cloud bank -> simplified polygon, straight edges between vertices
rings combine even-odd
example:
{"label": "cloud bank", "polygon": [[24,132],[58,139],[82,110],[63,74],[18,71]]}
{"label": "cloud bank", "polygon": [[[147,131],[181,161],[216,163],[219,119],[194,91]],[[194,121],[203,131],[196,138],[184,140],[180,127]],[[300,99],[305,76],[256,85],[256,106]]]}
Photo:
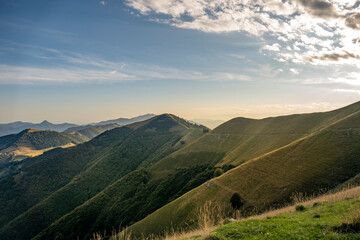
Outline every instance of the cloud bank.
{"label": "cloud bank", "polygon": [[360,67],[360,61],[358,53],[360,53],[360,2],[355,0],[210,0],[127,0],[126,4],[140,14],[148,17],[150,21],[155,21],[181,28],[197,30],[211,33],[234,32],[241,32],[256,37],[262,38],[265,42],[263,50],[272,51],[277,61],[284,62],[320,64],[326,65],[333,64],[349,64]]}

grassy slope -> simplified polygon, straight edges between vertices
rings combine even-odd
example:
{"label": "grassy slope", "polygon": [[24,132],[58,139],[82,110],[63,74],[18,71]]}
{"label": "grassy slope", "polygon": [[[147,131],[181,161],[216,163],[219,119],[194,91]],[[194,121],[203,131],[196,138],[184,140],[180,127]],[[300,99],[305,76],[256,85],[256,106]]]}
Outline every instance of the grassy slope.
{"label": "grassy slope", "polygon": [[55,149],[35,158],[31,159],[33,163],[17,170],[12,175],[0,180],[0,212],[2,212],[0,219],[0,226],[2,226],[26,210],[43,200],[53,192],[69,183],[74,177],[89,167],[97,158],[110,149],[112,143],[116,143],[120,144],[133,129],[127,128],[115,129],[110,133],[102,135],[90,141],[72,148],[64,149]]}
{"label": "grassy slope", "polygon": [[[146,124],[139,125],[136,129],[129,133],[125,139],[121,142],[111,141],[107,151],[101,151],[97,158],[93,159],[86,169],[79,174],[70,182],[52,194],[43,201],[28,210],[3,227],[0,231],[0,236],[4,239],[23,239],[27,237],[35,235],[58,218],[69,212],[95,195],[106,187],[141,165],[150,165],[184,145],[176,144],[184,137],[190,137],[192,131],[198,131],[202,132],[202,127],[197,127],[190,124],[186,125],[178,122],[174,116],[166,115],[162,115],[146,122]],[[100,136],[109,134],[123,128],[117,128]]]}
{"label": "grassy slope", "polygon": [[[191,212],[209,199],[219,203],[228,203],[232,193],[237,192],[245,199],[245,207],[263,209],[270,205],[281,204],[288,199],[294,191],[306,192],[311,193],[323,188],[331,188],[353,177],[360,172],[360,164],[358,160],[360,156],[359,140],[360,117],[358,113],[339,122],[335,125],[298,140],[284,147],[247,162],[232,170],[218,178],[213,180],[210,187],[205,184],[193,190],[171,203],[160,209],[129,228],[136,233],[159,233],[172,226],[184,226],[185,222],[194,217]],[[340,110],[325,114],[331,121],[326,120],[311,122],[319,124],[332,122],[336,119],[359,110],[359,103]],[[315,129],[323,129],[318,125]],[[349,134],[349,128],[353,128]]]}
{"label": "grassy slope", "polygon": [[42,154],[45,150],[49,150],[56,147],[60,147],[65,146],[71,144],[78,144],[84,142],[88,140],[88,138],[79,134],[75,134],[59,133],[59,132],[43,130],[28,129],[19,133],[6,136],[0,137],[0,149],[1,153],[0,162],[17,161],[21,160],[27,157],[31,157]]}
{"label": "grassy slope", "polygon": [[346,217],[351,218],[354,214],[355,210],[359,216],[360,200],[358,197],[357,199],[346,200],[337,202],[325,202],[308,207],[305,211],[288,213],[275,216],[260,220],[247,220],[221,226],[214,230],[211,234],[213,240],[234,239],[280,239],[360,239],[360,232],[356,233],[345,233],[337,230],[342,224],[342,223],[347,221]]}
{"label": "grassy slope", "polygon": [[239,165],[249,160],[263,155],[274,150],[284,146],[313,132],[315,132],[327,126],[333,122],[343,118],[360,109],[360,103],[355,103],[344,108],[333,111],[323,113],[301,114],[262,119],[258,120],[242,118],[236,118],[223,124],[192,144],[162,160],[152,167],[154,174],[158,175],[161,177],[166,176],[171,169],[175,169],[181,167],[187,167],[204,164],[219,164],[217,165],[228,164]]}
{"label": "grassy slope", "polygon": [[[78,237],[86,239],[90,237],[95,231],[106,229],[110,232],[113,227],[117,228],[121,222],[123,224],[128,224],[141,219],[153,211],[167,203],[173,197],[171,200],[203,182],[203,178],[209,178],[203,174],[198,175],[199,182],[192,181],[199,173],[204,173],[205,167],[198,166],[191,169],[179,170],[176,174],[167,176],[167,181],[150,181],[152,173],[145,169],[133,172],[120,179],[90,200],[80,206],[56,222],[48,229],[37,237],[44,239],[55,238],[60,232],[70,238],[74,238]],[[175,142],[168,141],[168,143],[178,149],[193,141],[204,134],[203,127],[196,126],[170,115],[178,124],[166,127],[169,121],[160,121],[162,127],[165,126],[166,132],[176,132],[181,130],[183,137]],[[157,161],[142,161],[138,168],[149,166]],[[146,131],[153,132],[158,125],[148,124]],[[167,156],[169,152],[164,152],[160,148],[155,150],[161,154],[161,156]],[[145,179],[140,186],[136,179],[136,175],[138,179]],[[213,170],[206,171],[207,175],[213,176]],[[74,221],[80,223],[75,225]],[[90,213],[95,217],[90,217]]]}
{"label": "grassy slope", "polygon": [[121,126],[115,123],[114,124],[100,125],[99,126],[93,125],[82,126],[70,128],[64,131],[64,133],[71,133],[75,134],[77,133],[86,137],[89,139],[93,139],[95,137],[108,130],[110,130],[117,127],[119,127]]}

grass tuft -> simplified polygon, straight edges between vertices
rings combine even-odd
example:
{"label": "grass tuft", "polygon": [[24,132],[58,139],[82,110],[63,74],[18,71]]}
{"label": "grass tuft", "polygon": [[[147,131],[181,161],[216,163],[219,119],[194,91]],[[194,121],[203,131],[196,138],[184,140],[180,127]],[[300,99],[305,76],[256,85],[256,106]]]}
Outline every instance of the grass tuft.
{"label": "grass tuft", "polygon": [[357,206],[351,210],[349,215],[345,216],[345,217],[341,225],[336,227],[334,227],[334,231],[340,233],[360,233],[360,210],[359,206]]}

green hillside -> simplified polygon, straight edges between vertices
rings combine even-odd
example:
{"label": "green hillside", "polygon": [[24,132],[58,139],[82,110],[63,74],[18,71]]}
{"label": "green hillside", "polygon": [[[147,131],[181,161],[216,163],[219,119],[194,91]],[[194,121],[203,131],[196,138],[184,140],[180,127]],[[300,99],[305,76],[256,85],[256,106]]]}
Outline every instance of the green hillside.
{"label": "green hillside", "polygon": [[89,139],[79,134],[75,134],[61,133],[55,131],[31,129],[27,129],[17,134],[13,134],[1,137],[0,138],[0,164],[5,162],[18,161],[22,160],[27,157],[31,157],[39,155],[46,151],[56,147],[68,146],[72,146],[83,142]]}
{"label": "green hillside", "polygon": [[[333,202],[324,202],[310,206],[303,211],[298,211],[290,213],[278,215],[259,220],[247,220],[221,226],[214,230],[211,234],[211,239],[220,240],[245,239],[243,240],[255,239],[259,240],[266,239],[346,239],[360,239],[360,216],[358,211],[360,206],[360,198]],[[195,237],[191,239],[203,239]]]}
{"label": "green hillside", "polygon": [[[117,228],[119,224],[129,225],[153,212],[155,212],[129,228],[136,232],[148,234],[162,232],[166,227],[187,225],[192,218],[190,211],[207,200],[213,198],[217,194],[223,198],[218,200],[228,202],[232,191],[220,191],[217,184],[212,181],[204,187],[210,190],[205,192],[189,191],[213,177],[215,166],[229,166],[229,164],[239,164],[286,146],[287,144],[301,140],[317,134],[316,130],[320,130],[355,111],[360,109],[356,104],[345,108],[327,113],[319,113],[278,117],[282,122],[282,129],[273,118],[258,120],[246,120],[247,124],[237,124],[236,129],[233,123],[243,122],[243,119],[235,119],[229,122],[232,126],[228,128],[225,124],[195,141],[195,142],[167,156],[156,163],[146,170],[129,175],[118,181],[90,200],[54,223],[47,229],[37,236],[40,239],[54,238],[60,233],[71,238],[79,237],[83,239],[89,238],[93,232],[106,230],[109,234],[113,228]],[[262,201],[255,207],[265,207],[271,204],[278,204],[286,200],[287,195],[280,195],[276,202],[271,199],[268,203],[264,203],[259,196],[253,197]],[[184,202],[182,197],[157,211],[155,210],[177,198],[187,191],[197,196],[190,195],[189,200]],[[134,178],[139,173],[138,179],[144,179],[142,185],[128,180]],[[289,129],[288,125],[302,130],[298,132]],[[358,144],[353,138],[348,140],[353,144]],[[302,190],[297,184],[292,190]],[[231,182],[226,182],[223,187],[231,186]],[[252,208],[256,205],[248,204],[245,208]],[[334,184],[335,180],[330,178],[329,182]],[[273,131],[267,129],[274,125]],[[299,119],[308,119],[305,123]],[[324,144],[324,148],[333,146]],[[124,188],[124,181],[126,181],[126,192]],[[248,169],[240,174],[247,174]],[[319,188],[314,186],[309,191]],[[90,217],[90,213],[98,217]],[[226,176],[236,170],[231,170]],[[317,173],[310,171],[309,175]],[[229,133],[233,128],[234,134]],[[127,191],[133,192],[128,196]],[[307,127],[311,121],[313,125]],[[340,180],[345,181],[348,176]],[[282,186],[277,191],[281,192]],[[263,124],[267,128],[262,128]],[[265,164],[263,168],[268,168]]]}
{"label": "green hillside", "polygon": [[[27,239],[37,234],[53,222],[78,206],[86,202],[98,193],[132,171],[138,168],[149,166],[201,136],[206,128],[189,123],[172,115],[161,115],[152,119],[108,131],[90,141],[70,149],[64,149],[55,153],[40,156],[36,163],[18,173],[0,182],[1,190],[1,211],[6,212],[1,218],[2,227],[0,233],[0,239]],[[26,199],[31,199],[31,202],[26,202]]]}
{"label": "green hillside", "polygon": [[175,168],[206,164],[216,164],[220,165],[227,164],[239,165],[249,160],[263,155],[274,150],[284,146],[294,141],[302,138],[327,126],[332,123],[349,115],[360,109],[360,103],[356,103],[334,111],[321,113],[301,114],[268,118],[258,120],[254,119],[238,118],[233,119],[223,124],[189,146],[169,156],[153,166],[153,171],[160,176],[166,175],[169,170]]}
{"label": "green hillside", "polygon": [[[294,192],[315,193],[322,189],[331,189],[357,175],[360,171],[360,137],[360,104],[358,103],[345,108],[320,115],[332,120],[310,121],[306,124],[314,123],[318,125],[308,127],[302,125],[300,120],[296,126],[302,127],[302,131],[315,131],[285,146],[258,157],[253,158],[206,184],[200,186],[158,210],[141,221],[130,227],[131,231],[138,234],[158,234],[174,226],[179,227],[189,226],[194,218],[193,210],[202,205],[207,201],[211,200],[220,204],[227,203],[234,192],[238,192],[245,202],[243,211],[250,211],[256,208],[258,212],[272,206],[280,205],[287,201]],[[272,134],[276,131],[284,134],[283,129],[289,127],[283,123],[285,127],[272,130],[253,128],[258,133],[264,131]],[[225,132],[235,126],[227,127],[226,123],[209,134]],[[172,161],[177,160],[174,164],[181,165],[179,158],[164,158],[168,166]],[[286,119],[301,118],[301,114],[279,118],[282,120]],[[208,136],[205,136],[192,145],[182,150],[182,152],[192,147]],[[155,169],[160,166],[163,171],[162,161],[152,167]],[[185,165],[189,165],[189,159],[184,158]],[[318,119],[320,114],[314,114],[313,118]],[[245,123],[245,129],[249,129],[249,123]],[[311,118],[311,114],[306,114],[307,119]],[[266,119],[257,121],[270,121]]]}
{"label": "green hillside", "polygon": [[[168,114],[159,116],[153,119],[108,131],[90,141],[72,149],[59,151],[48,158],[35,158],[35,163],[22,171],[33,169],[41,173],[35,175],[18,173],[4,180],[2,206],[4,210],[11,209],[2,218],[2,226],[0,233],[1,239],[25,239],[30,236],[40,239],[69,238],[89,239],[94,232],[105,232],[110,233],[120,225],[133,225],[129,228],[136,234],[158,234],[173,227],[191,227],[195,219],[194,210],[209,200],[221,204],[228,203],[232,194],[237,191],[244,200],[243,213],[258,211],[284,204],[294,192],[315,193],[322,189],[332,189],[354,178],[360,171],[360,152],[358,135],[360,127],[360,102],[341,109],[324,113],[300,114],[259,120],[242,118],[233,119],[210,132],[205,128]],[[70,172],[56,170],[55,175],[48,175],[44,169],[56,169],[58,162],[65,168],[72,163],[72,156],[76,156],[76,167]],[[225,173],[213,180],[215,169],[221,167]],[[233,165],[238,167],[228,171]],[[28,203],[23,199],[32,199]],[[44,162],[51,165],[44,167]]]}
{"label": "green hillside", "polygon": [[119,127],[121,126],[115,123],[114,124],[98,125],[90,125],[74,127],[67,129],[63,132],[66,133],[79,134],[84,136],[88,138],[88,140],[92,139],[95,137],[108,130],[110,130],[117,127]]}

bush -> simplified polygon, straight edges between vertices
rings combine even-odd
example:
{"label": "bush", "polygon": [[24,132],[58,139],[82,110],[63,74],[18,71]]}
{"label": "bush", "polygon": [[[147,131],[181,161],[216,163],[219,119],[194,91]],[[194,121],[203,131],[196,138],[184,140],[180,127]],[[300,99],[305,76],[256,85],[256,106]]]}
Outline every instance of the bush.
{"label": "bush", "polygon": [[214,172],[214,177],[216,177],[221,176],[224,172],[225,171],[221,168],[216,168]]}
{"label": "bush", "polygon": [[302,205],[296,205],[295,209],[297,210],[295,211],[303,211],[307,209]]}
{"label": "bush", "polygon": [[242,199],[238,193],[234,193],[231,198],[230,200],[231,206],[235,209],[240,209],[240,206],[241,208],[244,204]]}

